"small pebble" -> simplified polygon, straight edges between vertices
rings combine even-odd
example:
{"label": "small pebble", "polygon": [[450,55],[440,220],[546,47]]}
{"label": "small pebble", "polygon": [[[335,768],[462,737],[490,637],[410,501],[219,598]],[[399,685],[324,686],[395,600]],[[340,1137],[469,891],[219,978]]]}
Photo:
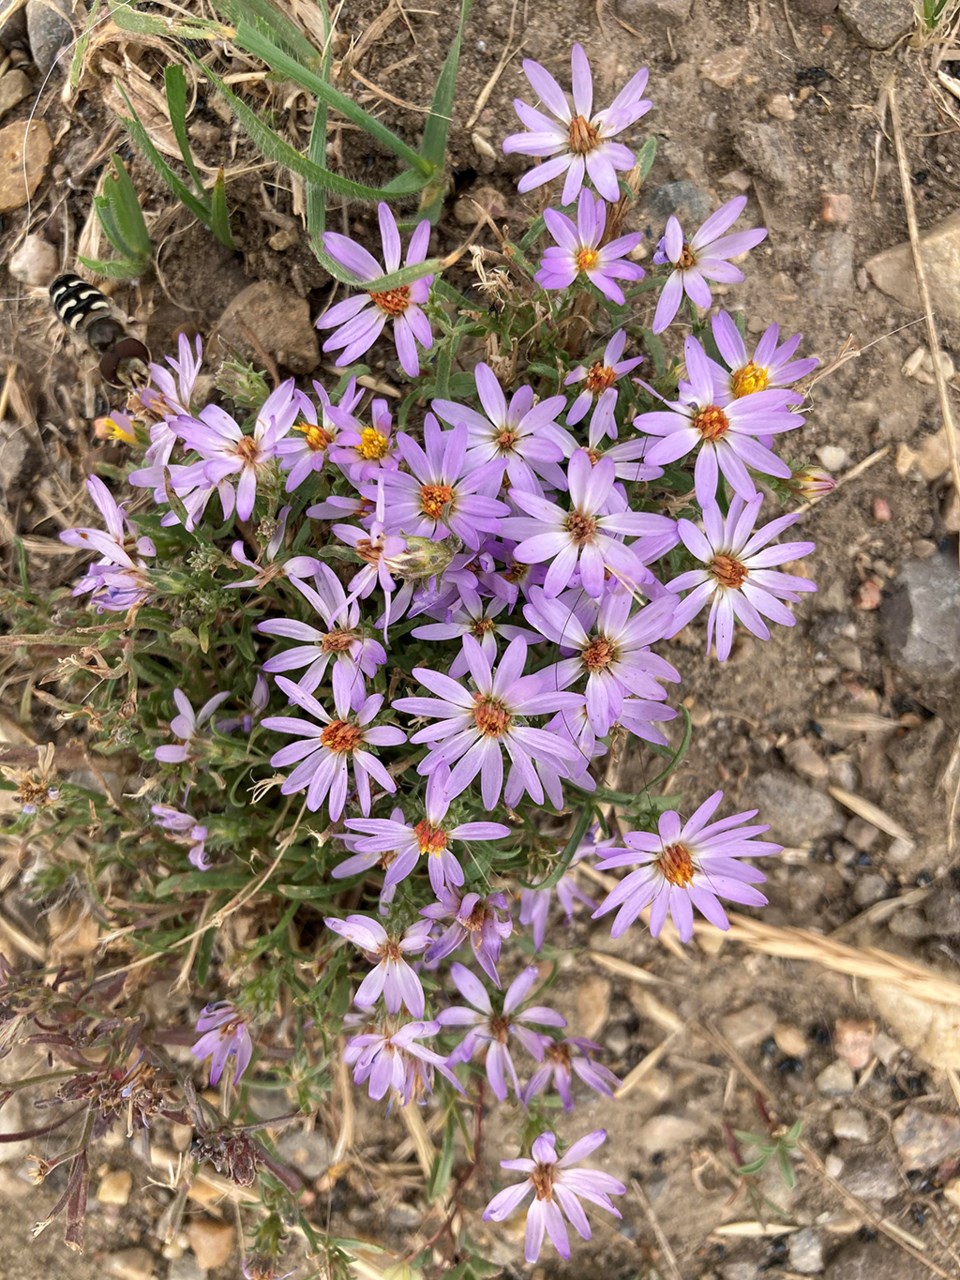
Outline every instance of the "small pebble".
{"label": "small pebble", "polygon": [[146,1248],[136,1247],[123,1250],[107,1255],[105,1262],[105,1274],[115,1280],[152,1280],[155,1275],[154,1257]]}
{"label": "small pebble", "polygon": [[853,1092],[855,1085],[854,1073],[848,1063],[839,1059],[830,1064],[819,1073],[816,1080],[818,1090],[826,1096],[843,1096]]}
{"label": "small pebble", "polygon": [[876,1023],[871,1019],[856,1019],[838,1018],[834,1025],[834,1049],[838,1056],[854,1071],[859,1071],[866,1067],[873,1055],[873,1042],[876,1032]]}
{"label": "small pebble", "polygon": [[630,1037],[627,1027],[621,1023],[615,1023],[607,1029],[604,1038],[604,1045],[612,1058],[619,1058],[626,1054],[630,1044]]}
{"label": "small pebble", "polygon": [[879,608],[882,598],[882,585],[874,579],[868,579],[861,583],[854,594],[853,604],[856,609],[863,611],[872,611]]}
{"label": "small pebble", "polygon": [[187,1230],[189,1244],[198,1264],[202,1270],[211,1270],[224,1265],[229,1259],[234,1248],[235,1230],[231,1223],[215,1221],[209,1218],[197,1218],[190,1221]]}
{"label": "small pebble", "polygon": [[861,1112],[854,1108],[842,1108],[833,1112],[831,1118],[831,1125],[834,1136],[838,1138],[864,1143],[869,1140],[869,1129],[865,1118]]}
{"label": "small pebble", "polygon": [[794,1024],[778,1023],[774,1029],[773,1035],[777,1048],[783,1053],[790,1057],[797,1058],[803,1058],[807,1055],[809,1048],[804,1032]]}
{"label": "small pebble", "polygon": [[835,445],[825,445],[816,450],[817,456],[824,467],[831,472],[836,472],[841,470],[849,464],[849,456],[843,448]]}
{"label": "small pebble", "polygon": [[810,1226],[788,1236],[788,1256],[791,1268],[800,1275],[818,1275],[824,1270],[823,1246],[819,1233]]}
{"label": "small pebble", "polygon": [[56,247],[37,234],[30,234],[25,237],[23,241],[10,257],[8,267],[11,277],[24,284],[35,287],[47,287],[59,271],[59,253]]}
{"label": "small pebble", "polygon": [[877,522],[889,522],[892,518],[892,512],[889,504],[886,499],[879,497],[874,497],[872,504],[872,513],[873,519]]}
{"label": "small pebble", "polygon": [[785,121],[793,121],[796,117],[796,112],[790,97],[783,93],[769,95],[766,101],[766,109],[769,115],[777,119]]}
{"label": "small pebble", "polygon": [[887,895],[889,887],[880,873],[870,873],[859,878],[854,887],[853,895],[855,904],[861,908],[866,908],[884,899]]}
{"label": "small pebble", "polygon": [[133,1182],[132,1174],[127,1170],[109,1170],[101,1179],[96,1196],[98,1203],[124,1207],[128,1202]]}
{"label": "small pebble", "polygon": [[826,1157],[824,1164],[825,1170],[829,1177],[837,1179],[843,1171],[844,1163],[842,1159],[835,1154],[831,1154]]}
{"label": "small pebble", "polygon": [[0,79],[0,118],[22,101],[33,94],[33,87],[29,78],[22,70],[14,69],[7,71]]}
{"label": "small pebble", "polygon": [[820,217],[822,222],[830,224],[845,225],[850,222],[852,214],[852,197],[847,194],[824,192],[822,196],[821,211]]}

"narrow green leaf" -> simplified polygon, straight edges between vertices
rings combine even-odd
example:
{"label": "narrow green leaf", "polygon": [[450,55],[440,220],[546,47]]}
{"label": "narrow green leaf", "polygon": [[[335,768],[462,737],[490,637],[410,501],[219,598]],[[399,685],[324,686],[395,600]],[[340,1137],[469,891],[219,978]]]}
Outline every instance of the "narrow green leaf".
{"label": "narrow green leaf", "polygon": [[[322,236],[325,229],[325,189],[307,181],[306,186],[306,223],[308,235],[313,248],[318,257],[322,251]],[[328,118],[328,107],[324,102],[317,102],[308,143],[307,156],[311,163],[323,168],[326,157],[326,149]],[[322,70],[324,77],[328,76],[331,53],[329,45],[324,54]]]}
{"label": "narrow green leaf", "polygon": [[209,225],[209,211],[193,194],[186,185],[172,169],[157,149],[120,83],[115,82],[119,92],[131,113],[131,118],[122,118],[122,122],[130,134],[132,139],[176,197],[195,217],[205,225]]}
{"label": "narrow green leaf", "polygon": [[115,212],[121,231],[134,247],[134,256],[140,256],[148,260],[152,259],[152,246],[136,188],[120,157],[113,153],[111,160],[114,172],[104,185],[104,190]]}
{"label": "narrow green leaf", "polygon": [[641,147],[635,162],[639,165],[641,182],[645,180],[651,170],[657,154],[657,139],[655,135],[650,135]]}
{"label": "narrow green leaf", "polygon": [[455,92],[458,66],[460,56],[464,26],[472,4],[472,0],[461,0],[459,24],[438,79],[431,106],[431,111],[425,124],[420,153],[435,169],[443,166]]}
{"label": "narrow green leaf", "polygon": [[248,22],[241,20],[238,24],[235,42],[247,52],[261,60],[274,71],[313,93],[318,99],[339,112],[400,158],[409,166],[418,170],[426,177],[431,176],[435,168],[416,151],[372,115],[346,95],[333,88],[326,79],[291,57]]}
{"label": "narrow green leaf", "polygon": [[169,119],[185,165],[197,191],[202,196],[204,192],[204,185],[193,159],[187,130],[186,117],[187,94],[186,79],[183,69],[179,64],[170,64],[164,68],[164,83]]}
{"label": "narrow green leaf", "polygon": [[144,268],[141,262],[129,259],[97,260],[78,256],[77,261],[89,270],[106,279],[134,279],[144,274]]}
{"label": "narrow green leaf", "polygon": [[121,230],[114,210],[109,199],[105,196],[98,196],[94,198],[94,209],[103,231],[110,244],[122,255],[132,260],[139,260],[140,256],[126,240]]}
{"label": "narrow green leaf", "polygon": [[[228,104],[254,142],[267,158],[282,165],[320,187],[337,195],[363,201],[379,201],[389,194],[399,194],[387,188],[372,188],[345,178],[309,160],[262,122],[256,112],[226,86],[223,81],[198,60],[194,59],[195,65],[224,96]],[[416,179],[415,190],[421,189],[429,179],[424,175]]]}
{"label": "narrow green leaf", "polygon": [[132,8],[132,0],[114,5],[110,16],[119,28],[133,34],[145,34],[169,38],[210,41],[227,39],[232,36],[232,30],[220,23],[198,18],[174,18],[156,13],[148,13]]}
{"label": "narrow green leaf", "polygon": [[[268,33],[273,42],[297,59],[303,66],[320,68],[321,55],[300,27],[289,19],[269,0],[216,0],[215,7],[227,15],[236,27],[245,22],[256,27],[258,31]],[[329,15],[325,5],[321,5],[325,29],[325,39],[329,45],[330,31]]]}
{"label": "narrow green leaf", "polygon": [[210,228],[216,237],[227,249],[234,250],[236,246],[232,234],[229,218],[229,212],[226,199],[226,188],[224,170],[220,169],[214,184],[210,192]]}

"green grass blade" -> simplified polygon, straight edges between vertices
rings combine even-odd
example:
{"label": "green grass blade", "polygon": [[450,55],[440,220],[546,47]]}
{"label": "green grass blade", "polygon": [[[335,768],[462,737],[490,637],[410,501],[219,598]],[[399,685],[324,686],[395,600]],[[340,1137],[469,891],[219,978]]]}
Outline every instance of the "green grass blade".
{"label": "green grass blade", "polygon": [[204,185],[193,158],[187,131],[186,116],[187,95],[186,78],[182,67],[178,64],[170,64],[164,68],[164,83],[169,119],[185,165],[198,193],[204,193]]}
{"label": "green grass blade", "polygon": [[322,77],[287,54],[248,22],[241,20],[238,25],[235,43],[279,74],[311,92],[321,101],[335,109],[410,166],[429,177],[436,169],[416,151],[372,115],[347,96],[334,88]]}
{"label": "green grass blade", "polygon": [[102,229],[110,245],[122,256],[132,261],[139,261],[142,257],[134,249],[125,238],[118,224],[114,210],[109,199],[104,196],[94,197],[94,208]]}
{"label": "green grass blade", "polygon": [[104,184],[104,191],[124,238],[132,247],[131,257],[140,257],[150,261],[152,257],[152,245],[136,189],[121,159],[117,154],[112,154],[111,159],[113,171]]}
{"label": "green grass blade", "polygon": [[[302,65],[320,70],[321,55],[304,33],[302,29],[285,16],[270,0],[215,0],[214,7],[223,12],[235,26],[245,23],[268,35],[272,42],[292,55]],[[321,5],[328,40],[330,27],[326,5]]]}
{"label": "green grass blade", "polygon": [[421,156],[436,170],[443,167],[456,85],[457,73],[464,27],[473,0],[461,0],[459,25],[456,34],[448,52],[435,89],[430,112],[425,125],[420,152]]}
{"label": "green grass blade", "polygon": [[232,234],[229,218],[229,212],[226,199],[226,188],[224,170],[220,168],[216,180],[210,192],[210,228],[218,240],[229,250],[234,250],[236,246]]}
{"label": "green grass blade", "polygon": [[[318,256],[322,249],[322,235],[325,228],[326,201],[324,188],[308,182],[306,186],[306,224],[311,245]],[[311,162],[323,167],[325,161],[329,110],[325,102],[317,101],[309,139],[307,155]],[[332,44],[328,37],[321,67],[321,75],[328,80],[332,51]],[[325,26],[329,37],[330,33],[329,18],[324,4]]]}
{"label": "green grass blade", "polygon": [[[111,16],[118,27],[132,34],[143,34],[176,39],[213,41],[231,38],[233,31],[220,23],[198,18],[175,18],[155,13],[147,13],[132,8],[132,3],[121,3],[114,6]],[[92,16],[96,17],[98,12],[94,8]]]}
{"label": "green grass blade", "polygon": [[106,279],[134,279],[144,274],[144,267],[140,262],[129,259],[99,260],[78,256],[78,262],[89,270]]}
{"label": "green grass blade", "polygon": [[121,85],[115,81],[118,90],[131,114],[131,118],[122,118],[122,122],[130,134],[134,142],[180,202],[205,225],[209,225],[209,211],[193,194],[186,185],[170,167],[157,149]]}
{"label": "green grass blade", "polygon": [[[256,112],[226,86],[223,81],[198,60],[194,60],[197,67],[224,96],[229,106],[263,154],[269,159],[280,164],[322,188],[334,194],[361,201],[378,201],[392,194],[410,194],[410,190],[400,191],[393,183],[383,188],[370,187],[340,176],[308,159],[262,122]],[[429,180],[428,176],[409,175],[413,191],[420,190]]]}

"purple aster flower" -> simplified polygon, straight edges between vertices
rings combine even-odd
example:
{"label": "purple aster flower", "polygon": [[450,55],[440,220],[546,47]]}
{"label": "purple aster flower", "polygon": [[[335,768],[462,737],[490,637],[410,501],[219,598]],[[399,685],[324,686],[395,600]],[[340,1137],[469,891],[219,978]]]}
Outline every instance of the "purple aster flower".
{"label": "purple aster flower", "polygon": [[389,934],[379,922],[361,915],[349,915],[345,919],[325,918],[326,926],[361,949],[375,966],[364,979],[354,997],[354,1003],[361,1008],[371,1008],[382,995],[389,1013],[397,1013],[403,1004],[414,1018],[422,1018],[425,1007],[424,992],[417,974],[404,957],[424,951],[429,944],[432,925],[429,920],[418,920],[407,928],[401,936]]}
{"label": "purple aster flower", "polygon": [[173,698],[179,714],[170,721],[170,732],[182,742],[178,745],[161,746],[154,751],[155,759],[165,763],[183,763],[190,757],[194,746],[194,739],[199,731],[210,719],[213,713],[230,695],[229,691],[216,694],[205,702],[199,712],[195,713],[191,704],[183,692],[178,687],[173,690]]}
{"label": "purple aster flower", "polygon": [[168,368],[156,363],[149,364],[149,381],[147,386],[137,391],[133,403],[151,416],[163,422],[171,418],[191,414],[191,406],[202,363],[202,340],[199,335],[194,338],[193,346],[185,333],[179,333],[178,338],[178,358],[164,357]]}
{"label": "purple aster flower", "polygon": [[125,612],[145,602],[152,593],[148,567],[142,558],[155,556],[155,546],[150,538],[137,535],[135,528],[102,481],[96,475],[87,479],[88,494],[104,518],[106,530],[80,527],[60,532],[60,540],[70,546],[99,553],[102,559],[90,564],[72,590],[74,596],[89,594],[98,611]]}
{"label": "purple aster flower", "polygon": [[219,733],[230,734],[239,731],[249,737],[255,723],[257,722],[270,701],[270,687],[264,675],[258,672],[255,679],[248,710],[237,716],[224,718],[216,720],[216,728]]}
{"label": "purple aster flower", "polygon": [[155,804],[151,806],[151,812],[157,820],[156,824],[165,830],[184,837],[191,846],[187,858],[198,870],[205,871],[209,869],[210,862],[205,850],[205,842],[209,834],[207,826],[199,825],[192,816],[167,805]]}
{"label": "purple aster flower", "polygon": [[362,814],[369,814],[371,805],[370,776],[389,794],[396,792],[396,784],[381,762],[366,749],[371,746],[393,746],[405,741],[404,732],[392,726],[370,726],[385,700],[380,694],[366,698],[359,708],[352,709],[348,698],[334,696],[335,715],[331,716],[314,697],[283,676],[277,676],[276,683],[292,702],[308,713],[314,720],[283,716],[267,717],[261,722],[264,728],[295,736],[299,739],[271,756],[271,766],[280,767],[299,762],[282,784],[281,793],[290,794],[307,789],[306,804],[311,811],[316,811],[327,797],[330,820],[336,822],[345,808],[349,779],[348,759],[352,761],[356,790]]}
{"label": "purple aster flower", "polygon": [[621,1081],[610,1069],[594,1060],[594,1054],[602,1051],[602,1046],[591,1040],[580,1037],[569,1037],[550,1044],[545,1050],[543,1063],[533,1074],[523,1093],[523,1101],[528,1107],[531,1099],[553,1085],[560,1097],[566,1111],[573,1109],[571,1086],[574,1075],[597,1093],[611,1097]]}
{"label": "purple aster flower", "polygon": [[537,403],[532,388],[523,385],[512,396],[508,405],[502,388],[491,368],[481,361],[474,369],[474,378],[483,413],[453,401],[434,400],[431,407],[442,420],[453,425],[465,424],[468,430],[466,464],[467,471],[493,461],[500,462],[501,474],[505,471],[512,486],[538,489],[533,473],[557,485],[563,485],[563,476],[556,464],[573,452],[574,440],[555,422],[565,403],[563,396],[554,396]]}
{"label": "purple aster flower", "polygon": [[679,222],[673,215],[669,219],[653,260],[656,265],[671,264],[674,269],[665,282],[657,306],[652,327],[654,334],[662,333],[673,320],[685,293],[697,306],[705,308],[712,304],[712,296],[707,280],[722,283],[738,283],[744,279],[743,272],[729,261],[759,244],[768,234],[764,227],[729,235],[725,234],[741,214],[747,203],[746,196],[738,196],[725,203],[708,218],[689,241],[685,239]]}
{"label": "purple aster flower", "polygon": [[479,467],[469,467],[467,460],[468,428],[462,424],[445,433],[436,418],[428,412],[425,419],[424,449],[405,432],[397,435],[397,448],[410,471],[385,472],[382,477],[387,527],[394,532],[440,540],[452,533],[472,548],[478,548],[482,532],[496,532],[501,518],[510,510],[493,496],[499,490],[503,467],[495,461]]}
{"label": "purple aster flower", "polygon": [[610,300],[623,306],[626,298],[616,280],[638,281],[646,274],[639,265],[625,260],[625,256],[642,241],[642,233],[629,233],[605,244],[601,243],[606,223],[606,204],[585,189],[579,194],[576,224],[563,213],[547,208],[543,215],[547,228],[557,244],[546,249],[534,279],[546,290],[567,289],[582,274]]}
{"label": "purple aster flower", "polygon": [[536,758],[573,758],[574,748],[525,723],[526,718],[580,705],[581,695],[548,691],[539,675],[524,676],[528,646],[522,638],[511,641],[494,673],[478,642],[471,636],[463,636],[463,646],[476,690],[469,690],[446,675],[420,666],[412,674],[436,696],[431,698],[413,697],[393,700],[395,709],[412,715],[434,718],[437,722],[411,735],[411,743],[431,743],[430,751],[417,770],[424,775],[443,765],[452,766],[448,786],[451,799],[461,794],[480,773],[482,800],[488,811],[499,803],[504,781],[503,752],[507,753],[511,765],[505,792],[506,803],[512,806],[525,791],[539,804],[545,796],[537,771]]}
{"label": "purple aster flower", "polygon": [[329,452],[332,459],[334,445],[339,439],[339,432],[358,425],[352,412],[362,397],[364,391],[356,389],[356,379],[351,379],[337,405],[333,405],[325,388],[317,381],[313,382],[314,391],[319,401],[319,411],[309,397],[300,391],[294,392],[297,410],[290,435],[278,442],[276,449],[282,470],[289,472],[285,487],[287,493],[293,492],[312,474],[322,470]]}
{"label": "purple aster flower", "polygon": [[449,827],[444,824],[450,801],[446,791],[448,771],[439,769],[428,778],[423,807],[424,816],[414,825],[399,819],[348,819],[345,824],[350,831],[359,832],[364,838],[355,840],[353,847],[362,854],[394,852],[386,873],[385,887],[396,885],[413,871],[421,856],[426,855],[429,878],[434,893],[439,895],[445,887],[456,889],[464,884],[464,872],[450,843],[503,839],[511,835],[511,828],[499,823],[462,823]]}
{"label": "purple aster flower", "polygon": [[800,593],[815,591],[817,586],[807,579],[777,571],[771,568],[803,557],[816,549],[813,542],[791,542],[769,547],[771,541],[800,518],[800,512],[776,518],[754,533],[754,525],[763,500],[761,494],[747,504],[735,496],[725,518],[715,504],[704,510],[703,531],[686,519],[677,524],[683,544],[704,566],[682,574],[666,585],[673,592],[689,591],[674,613],[673,635],[689,622],[709,603],[707,650],[716,636],[717,659],[725,662],[731,650],[735,620],[739,620],[751,633],[764,641],[771,636],[763,618],[788,626],[795,626],[795,619],[783,601],[798,602]]}
{"label": "purple aster flower", "polygon": [[675,522],[663,515],[609,509],[614,496],[615,464],[608,458],[599,458],[595,467],[585,451],[579,449],[569,461],[568,478],[571,507],[568,511],[536,494],[519,491],[511,493],[512,501],[527,515],[508,518],[501,523],[504,535],[519,539],[513,558],[522,563],[551,562],[542,587],[547,597],[556,597],[570,584],[577,569],[584,591],[597,599],[605,592],[607,571],[622,584],[634,586],[649,576],[637,551],[619,540],[624,535],[639,535],[644,541],[644,550],[652,560],[673,547],[678,541]]}
{"label": "purple aster flower", "polygon": [[584,387],[570,407],[566,420],[568,425],[574,425],[582,420],[592,407],[590,442],[595,443],[605,435],[616,438],[617,428],[614,416],[617,399],[615,385],[620,378],[630,372],[642,362],[642,357],[621,360],[627,337],[626,331],[621,329],[614,333],[607,344],[602,357],[588,366],[578,365],[564,378],[564,387],[584,382]]}
{"label": "purple aster flower", "polygon": [[505,1102],[510,1086],[519,1099],[522,1092],[509,1047],[509,1039],[512,1035],[538,1062],[542,1060],[545,1046],[550,1043],[549,1037],[532,1029],[530,1025],[564,1027],[567,1021],[558,1013],[544,1006],[521,1008],[539,979],[537,968],[531,965],[520,972],[504,993],[501,1012],[495,1011],[487,992],[477,977],[463,965],[455,962],[450,966],[450,977],[469,1006],[454,1006],[441,1011],[436,1019],[443,1026],[469,1027],[467,1034],[447,1060],[449,1065],[470,1061],[479,1046],[486,1045],[485,1068],[490,1086],[498,1100]]}
{"label": "purple aster flower", "polygon": [[754,497],[757,490],[748,468],[788,480],[792,469],[756,438],[799,428],[805,419],[790,410],[791,394],[787,391],[770,389],[732,400],[716,386],[713,371],[717,366],[707,357],[700,343],[691,336],[686,339],[684,350],[688,377],[680,401],[668,404],[668,409],[640,414],[633,424],[647,434],[662,437],[649,445],[644,456],[646,462],[666,465],[699,448],[694,469],[695,494],[702,509],[715,500],[720,472],[727,479],[736,493],[746,500]]}
{"label": "purple aster flower", "polygon": [[177,430],[186,445],[201,456],[203,477],[208,485],[219,487],[222,500],[228,494],[227,501],[232,511],[233,489],[223,487],[229,476],[238,476],[236,495],[236,513],[240,520],[248,520],[252,516],[260,474],[276,459],[279,441],[287,434],[297,415],[298,401],[293,379],[289,379],[269,395],[258,413],[252,434],[246,434],[235,420],[217,405],[207,405],[195,419],[181,418],[177,420]]}
{"label": "purple aster flower", "polygon": [[[318,329],[337,328],[323,345],[323,351],[338,351],[337,362],[342,367],[352,364],[372,346],[389,320],[393,321],[394,339],[400,364],[409,377],[414,378],[419,374],[417,343],[425,349],[431,348],[433,339],[429,323],[420,305],[427,301],[433,276],[428,274],[412,283],[382,292],[367,292],[345,299],[323,313],[315,323]],[[341,234],[326,232],[322,237],[326,252],[339,264],[355,275],[360,284],[373,281],[400,268],[402,248],[396,221],[388,205],[382,201],[377,207],[385,267],[357,242]],[[426,259],[431,224],[425,219],[419,223],[412,236],[403,266],[420,264]]]}
{"label": "purple aster flower", "polygon": [[425,1096],[431,1091],[434,1070],[439,1072],[460,1092],[464,1091],[442,1055],[416,1042],[436,1035],[440,1028],[438,1021],[412,1021],[397,1029],[354,1035],[348,1040],[343,1052],[344,1063],[354,1067],[353,1080],[358,1085],[368,1082],[369,1098],[380,1101],[391,1089],[403,1107],[413,1098]]}
{"label": "purple aster flower", "polygon": [[464,894],[443,885],[437,893],[438,901],[421,909],[421,915],[432,921],[452,921],[426,954],[425,961],[429,967],[434,967],[469,939],[477,963],[499,989],[501,984],[497,969],[503,940],[510,936],[512,927],[509,902],[502,893],[491,893],[484,898],[474,892]]}
{"label": "purple aster flower", "polygon": [[724,797],[720,790],[703,803],[684,825],[676,811],[665,811],[658,819],[658,833],[630,832],[624,837],[627,848],[608,849],[596,865],[601,872],[626,865],[638,868],[622,879],[593,915],[595,919],[619,908],[611,933],[614,938],[622,935],[645,907],[651,907],[650,932],[658,937],[669,912],[684,943],[693,935],[694,908],[721,931],[730,927],[719,898],[751,906],[766,906],[766,897],[752,886],[766,879],[755,867],[743,865],[737,860],[744,857],[777,855],[782,849],[780,845],[755,839],[769,829],[768,824],[742,825],[757,814],[757,810],[743,812],[715,822],[709,822]]}
{"label": "purple aster flower", "polygon": [[625,698],[631,694],[658,701],[667,697],[657,680],[680,681],[680,674],[662,658],[650,652],[649,645],[671,633],[676,602],[668,595],[637,610],[633,593],[617,585],[597,602],[576,599],[580,593],[550,600],[542,590],[534,589],[523,615],[547,639],[578,656],[564,659],[540,674],[561,690],[585,677],[586,708],[591,725],[598,736],[605,736],[619,716]]}
{"label": "purple aster flower", "polygon": [[[531,643],[541,639],[537,632],[498,620],[499,616],[507,607],[507,601],[500,599],[484,599],[474,590],[467,589],[459,592],[455,603],[442,611],[445,621],[416,626],[411,633],[415,638],[433,640],[449,640],[471,635],[478,641],[490,664],[497,660],[497,637],[503,637],[508,641],[520,637]],[[456,680],[468,671],[468,663],[466,653],[462,649],[449,667],[449,675]],[[432,608],[427,611],[436,617],[441,613],[440,608]]]}
{"label": "purple aster flower", "polygon": [[[786,388],[813,371],[820,362],[814,357],[794,360],[793,356],[802,339],[802,334],[795,334],[779,346],[779,327],[775,324],[771,325],[760,338],[752,355],[748,353],[744,340],[731,317],[722,310],[712,318],[712,331],[718,350],[728,367],[723,376],[724,391],[734,399],[755,394],[771,388]],[[795,398],[798,402],[802,397],[796,394]]]}
{"label": "purple aster flower", "polygon": [[612,1194],[623,1195],[626,1187],[610,1175],[602,1171],[570,1169],[571,1165],[589,1155],[606,1140],[606,1130],[600,1129],[575,1142],[561,1159],[557,1157],[555,1135],[549,1131],[542,1134],[532,1144],[532,1159],[501,1160],[501,1167],[522,1172],[528,1175],[525,1181],[509,1187],[494,1196],[483,1212],[483,1220],[502,1221],[513,1214],[532,1191],[534,1199],[527,1212],[525,1250],[525,1260],[532,1265],[538,1260],[545,1232],[564,1259],[570,1259],[570,1247],[564,1216],[583,1239],[591,1239],[591,1229],[580,1202],[581,1198],[602,1208],[617,1218],[622,1216],[610,1199]]}
{"label": "purple aster flower", "polygon": [[571,59],[573,111],[559,83],[543,66],[529,59],[522,63],[524,74],[550,116],[515,98],[514,107],[527,131],[509,136],[503,142],[504,153],[547,158],[546,162],[525,173],[517,185],[522,194],[566,173],[561,200],[567,206],[575,200],[586,177],[601,195],[611,203],[620,199],[617,171],[629,171],[635,164],[634,151],[612,139],[639,120],[653,104],[642,97],[649,76],[646,68],[637,72],[606,109],[594,113],[592,80],[589,63],[581,44],[573,44]]}
{"label": "purple aster flower", "polygon": [[387,401],[381,398],[373,399],[370,410],[371,426],[361,427],[358,422],[339,432],[330,449],[330,459],[340,467],[355,484],[376,480],[381,472],[397,470],[399,464],[396,454],[395,441],[392,437],[392,416]]}
{"label": "purple aster flower", "polygon": [[196,1030],[202,1036],[192,1047],[192,1052],[199,1061],[210,1057],[210,1086],[216,1086],[220,1079],[229,1056],[234,1056],[233,1085],[237,1085],[250,1062],[253,1046],[246,1019],[228,1002],[219,1002],[204,1007],[196,1023]]}
{"label": "purple aster flower", "polygon": [[332,682],[335,700],[357,708],[366,697],[365,678],[371,679],[386,661],[386,653],[381,643],[363,635],[360,625],[360,608],[356,600],[348,604],[343,585],[329,566],[316,561],[313,586],[290,574],[290,581],[311,604],[325,625],[321,628],[290,618],[264,620],[256,629],[265,634],[304,642],[267,660],[262,669],[269,674],[306,668],[297,683],[306,693],[313,693],[323,680],[329,665],[333,663]]}
{"label": "purple aster flower", "polygon": [[[238,539],[232,544],[230,554],[237,563],[253,571],[253,576],[238,582],[224,584],[228,589],[245,588],[263,588],[275,578],[286,574],[286,561],[276,559],[283,548],[291,505],[286,505],[278,512],[274,526],[267,543],[257,561],[250,559],[243,539]],[[267,521],[263,521],[258,532],[261,536],[265,536],[263,531]]]}

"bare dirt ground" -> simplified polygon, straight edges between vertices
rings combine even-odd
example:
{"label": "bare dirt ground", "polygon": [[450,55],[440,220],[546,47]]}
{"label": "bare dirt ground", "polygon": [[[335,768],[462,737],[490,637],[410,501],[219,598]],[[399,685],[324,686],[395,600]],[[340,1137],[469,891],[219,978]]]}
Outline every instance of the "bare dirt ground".
{"label": "bare dirt ground", "polygon": [[[441,253],[461,244],[480,200],[513,229],[530,217],[513,184],[521,166],[502,159],[499,142],[516,127],[510,101],[527,90],[518,62],[530,55],[564,79],[572,40],[586,45],[601,99],[612,95],[638,66],[648,64],[659,155],[631,224],[649,232],[651,250],[670,212],[696,224],[716,204],[742,191],[771,234],[723,303],[745,308],[751,334],[775,320],[829,365],[851,337],[857,353],[816,385],[801,452],[851,479],[805,515],[802,533],[819,544],[810,567],[820,590],[768,644],[745,639],[725,667],[703,657],[701,629],[679,637],[674,655],[697,734],[672,788],[695,800],[722,786],[737,807],[758,807],[788,851],[770,872],[768,934],[744,924],[729,942],[704,933],[686,950],[633,932],[616,944],[582,918],[573,928],[558,999],[576,1029],[609,1045],[609,1063],[630,1085],[617,1103],[584,1099],[563,1131],[611,1130],[605,1167],[631,1184],[621,1224],[602,1223],[566,1268],[544,1260],[535,1275],[575,1276],[600,1267],[610,1280],[730,1280],[824,1274],[830,1280],[899,1280],[960,1274],[960,888],[943,781],[960,728],[957,694],[901,663],[882,619],[905,566],[956,559],[957,508],[946,481],[912,467],[903,446],[918,452],[941,426],[935,387],[901,371],[925,336],[918,307],[904,307],[871,286],[864,263],[906,237],[903,196],[880,93],[894,75],[921,230],[954,212],[960,180],[958,129],[931,93],[928,50],[871,48],[827,3],[769,0],[734,7],[723,0],[560,0],[544,5],[478,0],[467,29],[451,153],[457,186],[436,234]],[[51,328],[42,294],[7,280],[3,347],[16,372],[29,439],[16,476],[4,472],[8,515],[40,563],[94,449],[87,426],[101,394]],[[240,178],[232,188],[241,253],[231,256],[153,201],[170,237],[161,256],[166,295],[149,282],[116,298],[145,323],[156,352],[184,322],[208,333],[234,295],[253,280],[273,280],[322,307],[326,285],[301,236],[276,249],[266,241],[278,228],[297,227],[294,198],[269,168]],[[163,1258],[148,1228],[163,1194],[155,1191],[118,1219],[94,1204],[88,1257],[68,1255],[51,1230],[33,1244],[27,1230],[52,1193],[27,1191],[7,1164],[0,1190],[1,1278],[36,1280],[58,1269],[73,1280],[116,1274],[118,1251],[145,1247],[159,1280],[191,1280],[192,1257]],[[336,1226],[406,1253],[426,1212],[415,1170],[380,1181],[362,1172],[380,1162],[411,1159],[403,1127],[359,1099],[355,1173],[335,1185],[318,1170],[315,1191]],[[95,82],[64,107],[57,71],[42,100],[56,142],[51,171],[32,202],[30,230],[49,228],[52,243],[73,243],[86,214],[108,115]],[[367,81],[406,103],[426,103],[453,24],[445,5],[397,11],[355,66]],[[759,1132],[804,1121],[793,1192],[768,1170],[748,1187],[732,1170],[755,1153],[732,1130]],[[518,1221],[474,1234],[508,1277],[522,1274]],[[486,1134],[488,1173],[469,1193],[478,1214],[491,1190],[513,1117],[493,1117]],[[382,159],[344,131],[335,158],[353,175],[374,174]],[[197,108],[213,164],[232,131],[209,104]],[[339,29],[358,38],[382,12],[382,5],[347,2]],[[933,968],[942,985],[933,993],[889,957]],[[383,114],[415,135],[420,117],[380,98]],[[5,259],[24,230],[23,214],[10,214],[1,233]],[[507,49],[513,53],[480,110],[473,107]],[[943,316],[943,347],[960,350],[960,325]],[[303,1161],[316,1159],[320,1133],[305,1142]],[[213,1273],[221,1280],[240,1274],[234,1261]],[[353,210],[344,218],[353,228],[370,224]]]}

